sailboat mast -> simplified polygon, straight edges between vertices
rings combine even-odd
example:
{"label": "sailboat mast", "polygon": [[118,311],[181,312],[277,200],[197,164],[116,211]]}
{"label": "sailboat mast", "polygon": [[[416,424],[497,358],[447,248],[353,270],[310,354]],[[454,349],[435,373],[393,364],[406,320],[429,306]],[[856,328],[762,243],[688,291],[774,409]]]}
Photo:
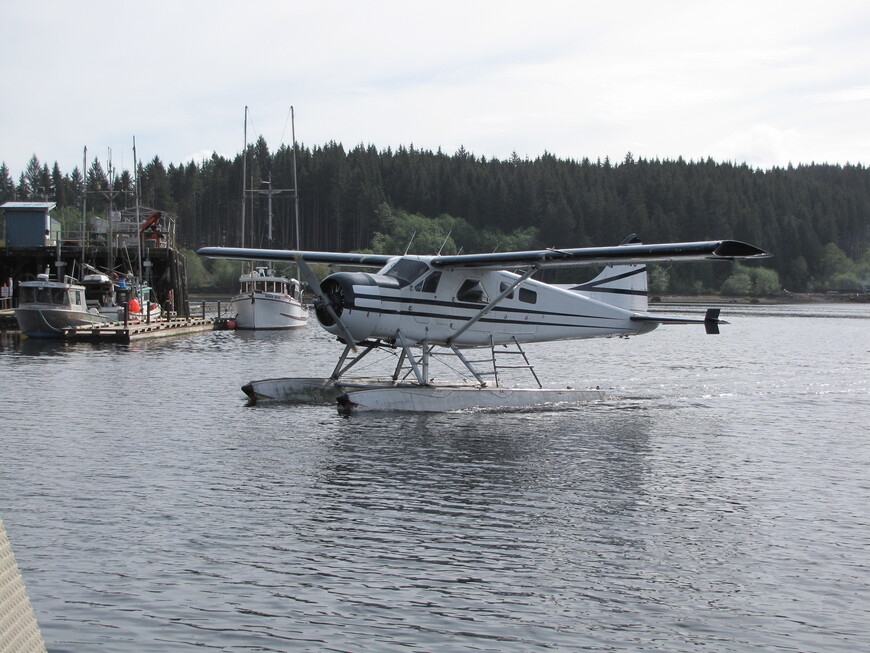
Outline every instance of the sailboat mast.
{"label": "sailboat mast", "polygon": [[135,205],[136,227],[138,231],[137,238],[138,276],[139,280],[143,278],[142,269],[142,243],[144,235],[141,229],[140,216],[140,205],[137,156],[135,135],[133,137],[134,178],[135,188]]}
{"label": "sailboat mast", "polygon": [[243,163],[242,184],[243,188],[242,199],[241,222],[241,247],[245,248],[245,230],[246,192],[246,170],[247,148],[247,118],[248,108],[246,104],[245,108],[244,119],[244,144],[242,153],[243,155]]}
{"label": "sailboat mast", "polygon": [[83,169],[82,204],[82,226],[81,237],[82,241],[81,262],[81,269],[84,270],[84,265],[86,257],[87,236],[88,232],[87,227],[87,146],[85,146],[83,152]]}
{"label": "sailboat mast", "polygon": [[108,268],[110,272],[114,272],[114,233],[112,224],[113,204],[113,199],[114,173],[112,163],[112,158],[111,147],[108,150],[108,192],[103,194],[108,200],[108,204],[107,219],[108,217],[107,229],[108,253],[107,251]]}
{"label": "sailboat mast", "polygon": [[294,108],[291,104],[291,136],[293,143],[292,157],[293,165],[293,182],[294,204],[295,229],[296,235],[296,249],[301,250],[299,219],[299,204],[297,179],[296,156],[296,151],[297,147],[295,133],[295,115]]}
{"label": "sailboat mast", "polygon": [[268,214],[268,239],[269,247],[272,248],[273,239],[272,206],[272,199],[273,195],[271,174],[268,182],[261,182],[268,184],[269,189],[268,194],[267,210]]}

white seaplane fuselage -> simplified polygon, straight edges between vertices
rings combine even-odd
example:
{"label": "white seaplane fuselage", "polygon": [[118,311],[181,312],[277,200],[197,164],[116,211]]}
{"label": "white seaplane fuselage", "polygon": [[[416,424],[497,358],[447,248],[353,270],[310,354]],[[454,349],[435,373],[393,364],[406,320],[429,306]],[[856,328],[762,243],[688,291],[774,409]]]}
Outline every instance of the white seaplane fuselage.
{"label": "white seaplane fuselage", "polygon": [[[440,270],[431,268],[426,257],[402,257],[391,260],[379,273],[338,272],[324,280],[323,287],[333,300],[333,305],[356,343],[369,339],[393,340],[399,338],[408,346],[423,343],[464,347],[480,347],[515,342],[524,343],[645,333],[655,328],[657,323],[633,320],[638,314],[630,309],[599,301],[576,291],[528,279],[508,271]],[[328,332],[341,336],[340,326],[323,311],[318,311],[318,319]]]}

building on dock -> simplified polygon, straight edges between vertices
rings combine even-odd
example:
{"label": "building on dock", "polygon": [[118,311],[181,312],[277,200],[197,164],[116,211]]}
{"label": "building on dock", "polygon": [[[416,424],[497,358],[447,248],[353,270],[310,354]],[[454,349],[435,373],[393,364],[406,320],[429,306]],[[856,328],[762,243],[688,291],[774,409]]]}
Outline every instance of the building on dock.
{"label": "building on dock", "polygon": [[0,206],[4,215],[4,236],[0,250],[0,280],[13,290],[13,299],[17,294],[17,282],[33,278],[49,269],[52,275],[62,279],[65,275],[80,277],[88,273],[88,266],[123,277],[131,273],[152,287],[164,308],[182,316],[189,314],[185,259],[176,246],[176,217],[170,213],[140,206],[119,211],[112,211],[104,218],[93,216],[73,230],[63,228],[59,221],[51,217],[51,212],[57,205],[53,202],[6,202]]}

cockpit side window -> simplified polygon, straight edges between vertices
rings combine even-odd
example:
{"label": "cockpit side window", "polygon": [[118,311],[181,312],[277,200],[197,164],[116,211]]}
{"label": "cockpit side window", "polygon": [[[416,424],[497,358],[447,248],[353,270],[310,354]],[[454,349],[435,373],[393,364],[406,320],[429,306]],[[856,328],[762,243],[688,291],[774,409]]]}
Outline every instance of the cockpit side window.
{"label": "cockpit side window", "polygon": [[417,260],[405,258],[401,258],[383,274],[398,279],[400,287],[407,286],[418,278],[430,268],[425,262]]}
{"label": "cockpit side window", "polygon": [[434,271],[416,284],[414,290],[430,293],[435,293],[442,273],[441,271]]}
{"label": "cockpit side window", "polygon": [[457,301],[465,302],[486,303],[489,301],[481,282],[477,279],[466,279],[461,285],[457,292],[456,297]]}

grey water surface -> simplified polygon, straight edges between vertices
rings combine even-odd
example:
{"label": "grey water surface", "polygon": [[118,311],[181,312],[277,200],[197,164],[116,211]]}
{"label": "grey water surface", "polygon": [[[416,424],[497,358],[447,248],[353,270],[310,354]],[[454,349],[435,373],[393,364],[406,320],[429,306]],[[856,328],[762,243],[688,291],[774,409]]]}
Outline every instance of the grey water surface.
{"label": "grey water surface", "polygon": [[870,638],[870,305],[728,306],[721,335],[708,337],[699,326],[664,327],[639,338],[550,343],[526,347],[545,385],[607,388],[605,401],[555,409],[497,412],[339,415],[334,406],[246,406],[239,386],[256,377],[329,375],[341,347],[311,321],[308,330],[281,334],[208,333],[121,345],[44,343],[4,335],[0,352],[0,510],[49,652],[210,651],[853,651],[866,649]]}

